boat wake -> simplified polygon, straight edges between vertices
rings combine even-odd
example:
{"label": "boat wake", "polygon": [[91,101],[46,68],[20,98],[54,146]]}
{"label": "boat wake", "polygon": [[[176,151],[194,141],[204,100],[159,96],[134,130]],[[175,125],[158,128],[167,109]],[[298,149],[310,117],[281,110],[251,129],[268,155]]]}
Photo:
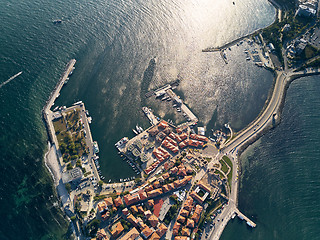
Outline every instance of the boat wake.
{"label": "boat wake", "polygon": [[0,88],[1,88],[5,85],[9,83],[11,81],[17,77],[21,74],[22,74],[22,71],[18,73],[11,77],[7,80],[4,82],[0,84]]}

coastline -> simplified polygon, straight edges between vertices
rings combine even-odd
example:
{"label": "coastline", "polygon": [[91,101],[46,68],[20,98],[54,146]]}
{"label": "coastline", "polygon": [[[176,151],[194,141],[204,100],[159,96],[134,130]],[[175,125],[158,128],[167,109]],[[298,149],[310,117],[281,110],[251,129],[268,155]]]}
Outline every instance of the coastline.
{"label": "coastline", "polygon": [[262,28],[260,28],[252,32],[241,37],[239,37],[229,42],[227,42],[221,46],[215,47],[208,47],[204,49],[202,49],[202,52],[212,52],[221,51],[232,46],[245,39],[251,37],[251,36],[259,33],[260,31],[265,29],[272,25],[277,21],[279,16],[278,12],[281,11],[281,8],[282,7],[274,5],[272,0],[268,0],[268,1],[275,9],[275,13],[274,20],[271,24],[266,26]]}
{"label": "coastline", "polygon": [[48,140],[48,150],[45,154],[44,159],[45,165],[50,173],[54,182],[55,187],[57,187],[61,178],[61,168],[59,165],[58,160],[56,156],[56,151],[53,144],[52,146]]}

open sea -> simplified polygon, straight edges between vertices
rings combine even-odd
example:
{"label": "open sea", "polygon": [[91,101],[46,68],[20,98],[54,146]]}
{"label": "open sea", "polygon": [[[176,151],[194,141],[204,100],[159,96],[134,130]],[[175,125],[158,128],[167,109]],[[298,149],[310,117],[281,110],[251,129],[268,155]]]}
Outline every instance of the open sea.
{"label": "open sea", "polygon": [[[69,82],[62,90],[55,106],[67,106],[82,99],[94,120],[91,125],[93,138],[98,141],[100,149],[100,164],[105,178],[115,180],[135,175],[132,170],[117,154],[113,144],[124,136],[133,137],[132,129],[137,123],[145,128],[150,125],[141,110],[141,106],[149,106],[161,117],[178,122],[182,120],[168,103],[161,103],[144,97],[145,92],[177,79],[182,80],[177,91],[192,110],[209,129],[222,127],[228,121],[234,130],[241,130],[258,115],[265,102],[273,80],[273,74],[256,66],[250,61],[246,61],[244,52],[245,44],[233,47],[226,52],[229,64],[225,64],[218,53],[202,53],[203,48],[218,46],[271,24],[275,17],[275,10],[267,0],[244,0],[235,2],[222,0],[154,0],[146,1],[100,0],[92,1],[0,0],[0,172],[1,176],[0,189],[0,239],[68,239],[68,223],[64,220],[63,213],[57,208],[58,200],[52,185],[52,179],[43,162],[43,157],[47,149],[47,134],[41,116],[41,110],[59,78],[67,62],[72,58],[77,59],[76,68]],[[317,77],[296,81],[290,89],[282,123],[246,151],[242,156],[243,168],[239,205],[244,212],[256,216],[258,228],[250,232],[245,225],[236,222],[229,224],[222,239],[250,238],[255,239],[316,239],[319,213],[319,182],[316,174],[318,153],[315,146],[319,143],[317,115],[312,114],[319,113]],[[19,71],[24,72],[11,81],[5,82]],[[53,19],[62,19],[62,23],[54,25]],[[155,66],[149,64],[155,56],[157,60]]]}

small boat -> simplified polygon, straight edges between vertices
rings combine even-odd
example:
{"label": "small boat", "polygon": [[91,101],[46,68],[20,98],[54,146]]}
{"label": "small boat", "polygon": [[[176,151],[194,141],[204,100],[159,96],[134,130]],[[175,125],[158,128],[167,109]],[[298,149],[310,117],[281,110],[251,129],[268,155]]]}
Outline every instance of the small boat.
{"label": "small boat", "polygon": [[142,133],[144,130],[140,125],[139,128]]}
{"label": "small boat", "polygon": [[57,106],[52,110],[54,111],[58,110],[59,106]]}
{"label": "small boat", "polygon": [[76,67],[72,67],[72,68],[69,74],[67,75],[70,76],[72,75],[75,68]]}
{"label": "small boat", "polygon": [[94,141],[93,143],[93,147],[94,153],[99,153],[99,149],[97,141]]}
{"label": "small boat", "polygon": [[169,97],[170,96],[166,96],[164,97],[160,100],[164,101],[168,99]]}
{"label": "small boat", "polygon": [[118,148],[127,143],[129,140],[127,137],[124,137],[116,143],[115,146],[116,147]]}
{"label": "small boat", "polygon": [[61,19],[60,19],[53,20],[53,23],[56,24],[61,24],[62,22],[62,20]]}
{"label": "small boat", "polygon": [[131,130],[137,135],[140,134],[134,129]]}
{"label": "small boat", "polygon": [[138,125],[137,123],[136,128],[137,132],[140,133],[142,132],[140,130]]}

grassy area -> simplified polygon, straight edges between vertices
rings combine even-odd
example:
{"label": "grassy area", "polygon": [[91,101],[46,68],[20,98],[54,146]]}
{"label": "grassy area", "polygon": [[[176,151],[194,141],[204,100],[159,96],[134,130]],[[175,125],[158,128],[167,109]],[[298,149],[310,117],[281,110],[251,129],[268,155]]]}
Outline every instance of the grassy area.
{"label": "grassy area", "polygon": [[230,168],[230,171],[228,175],[227,174],[227,178],[230,190],[231,190],[232,183],[232,179],[233,173],[232,174],[233,170],[233,165],[231,161],[227,156],[223,156],[224,163],[225,162],[226,162]]}
{"label": "grassy area", "polygon": [[222,159],[228,164],[231,169],[233,168],[233,165],[231,161],[227,156],[223,156]]}
{"label": "grassy area", "polygon": [[222,160],[219,161],[221,165],[221,169],[226,175],[229,169],[225,162]]}
{"label": "grassy area", "polygon": [[232,181],[232,177],[233,175],[231,170],[227,176],[227,178],[230,190],[231,192]]}
{"label": "grassy area", "polygon": [[303,52],[302,53],[303,58],[305,59],[309,59],[314,57],[318,55],[319,54],[319,50],[309,44],[305,47],[305,48]]}
{"label": "grassy area", "polygon": [[214,173],[219,175],[221,180],[225,178],[224,177],[223,173],[216,169]]}
{"label": "grassy area", "polygon": [[85,142],[84,133],[81,131],[82,127],[81,122],[80,124],[79,110],[75,111],[71,111],[61,118],[54,121],[53,122],[59,146],[64,162],[68,163],[72,160],[75,160],[87,152],[87,147]]}
{"label": "grassy area", "polygon": [[320,67],[320,59],[316,59],[318,60],[315,60],[306,65],[305,67]]}

